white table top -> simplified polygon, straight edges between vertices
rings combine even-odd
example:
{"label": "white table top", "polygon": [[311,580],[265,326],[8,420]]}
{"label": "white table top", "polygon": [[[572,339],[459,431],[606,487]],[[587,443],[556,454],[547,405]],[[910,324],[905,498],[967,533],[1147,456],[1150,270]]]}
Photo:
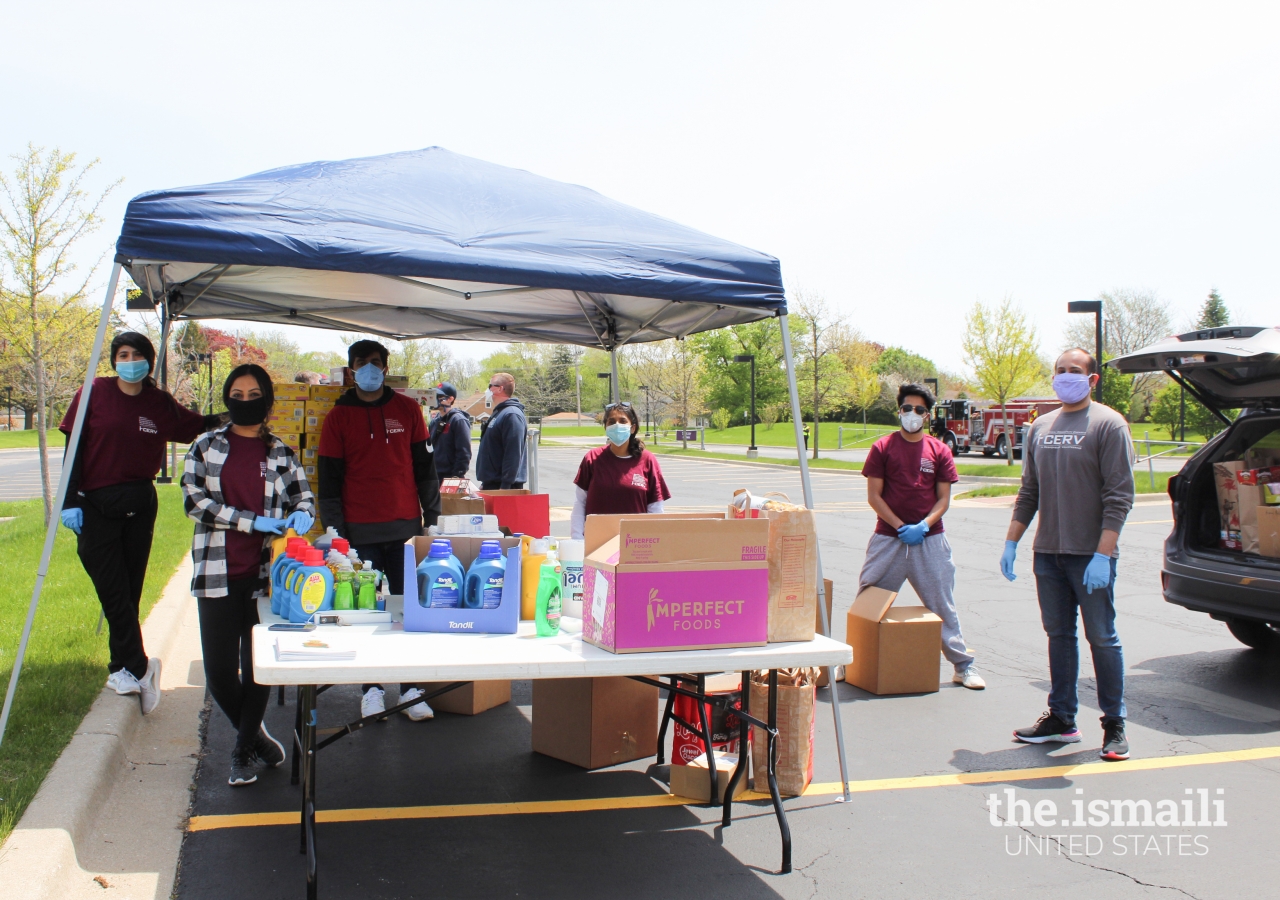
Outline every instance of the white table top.
{"label": "white table top", "polygon": [[319,638],[338,648],[357,650],[354,660],[280,662],[276,656],[276,637],[289,636],[296,640],[303,632],[268,631],[268,625],[282,620],[270,613],[269,601],[260,601],[261,624],[253,629],[254,679],[262,685],[332,684],[556,678],[728,672],[759,669],[845,665],[852,661],[851,646],[820,635],[810,642],[776,643],[759,647],[687,651],[673,651],[615,654],[583,642],[580,635],[564,629],[557,637],[536,638],[533,622],[521,622],[517,635],[408,633],[401,630],[401,597],[392,597],[388,605],[394,621],[391,625],[322,626],[304,635]]}

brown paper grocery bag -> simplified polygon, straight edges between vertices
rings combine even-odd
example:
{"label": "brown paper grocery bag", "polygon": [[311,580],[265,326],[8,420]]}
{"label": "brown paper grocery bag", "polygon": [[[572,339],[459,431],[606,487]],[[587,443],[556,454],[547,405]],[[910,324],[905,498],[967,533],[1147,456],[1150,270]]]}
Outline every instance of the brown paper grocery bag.
{"label": "brown paper grocery bag", "polygon": [[[803,793],[813,778],[813,753],[815,718],[815,686],[811,683],[798,687],[779,683],[778,692],[777,723],[778,731],[776,775],[780,795],[797,796]],[[767,732],[752,725],[751,732],[751,756],[753,768],[753,790],[763,793],[770,792],[767,777]],[[768,683],[757,683],[754,675],[750,693],[750,713],[765,722],[768,717]]]}

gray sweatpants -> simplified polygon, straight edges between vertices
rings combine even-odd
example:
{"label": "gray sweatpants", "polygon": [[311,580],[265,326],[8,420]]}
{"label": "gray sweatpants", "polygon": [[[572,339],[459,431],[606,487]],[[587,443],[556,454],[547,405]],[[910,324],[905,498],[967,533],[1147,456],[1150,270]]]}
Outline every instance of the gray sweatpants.
{"label": "gray sweatpants", "polygon": [[949,543],[944,532],[926,537],[921,544],[910,547],[897,538],[873,533],[867,549],[866,558],[860,576],[859,591],[871,585],[895,592],[899,591],[905,580],[909,582],[925,606],[942,620],[942,652],[958,673],[962,672],[973,662],[974,656],[968,651],[960,629],[954,599],[955,568]]}

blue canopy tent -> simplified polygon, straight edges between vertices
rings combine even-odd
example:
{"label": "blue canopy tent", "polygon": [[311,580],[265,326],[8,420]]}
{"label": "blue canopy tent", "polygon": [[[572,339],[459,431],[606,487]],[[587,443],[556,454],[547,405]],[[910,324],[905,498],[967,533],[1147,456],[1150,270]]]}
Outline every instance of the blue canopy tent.
{"label": "blue canopy tent", "polygon": [[[796,441],[806,506],[813,506],[779,260],[611,200],[596,192],[434,148],[382,156],[284,167],[221,183],[145,193],[128,204],[68,452],[74,454],[122,268],[142,287],[144,308],[159,310],[166,335],[174,319],[240,320],[372,333],[399,340],[422,338],[560,343],[599,347],[612,352],[614,400],[618,390],[616,349],[628,343],[668,339],[769,317],[780,317]],[[32,598],[0,719],[2,741],[64,499],[69,469],[64,468]],[[842,778],[847,783],[838,697],[831,679]],[[825,604],[819,603],[827,635]]]}

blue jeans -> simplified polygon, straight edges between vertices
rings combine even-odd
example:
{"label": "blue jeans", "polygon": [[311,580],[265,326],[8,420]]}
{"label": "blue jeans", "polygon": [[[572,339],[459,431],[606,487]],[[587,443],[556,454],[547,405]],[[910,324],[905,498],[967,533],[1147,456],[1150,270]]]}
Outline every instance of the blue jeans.
{"label": "blue jeans", "polygon": [[1048,701],[1049,710],[1065,723],[1074,723],[1078,708],[1077,685],[1079,666],[1077,630],[1077,608],[1084,623],[1085,634],[1092,651],[1098,698],[1104,721],[1123,721],[1126,715],[1124,700],[1124,669],[1122,648],[1115,627],[1114,591],[1116,562],[1112,557],[1110,584],[1087,594],[1083,581],[1084,573],[1093,556],[1035,553],[1033,565],[1043,626],[1048,638],[1051,690]]}

